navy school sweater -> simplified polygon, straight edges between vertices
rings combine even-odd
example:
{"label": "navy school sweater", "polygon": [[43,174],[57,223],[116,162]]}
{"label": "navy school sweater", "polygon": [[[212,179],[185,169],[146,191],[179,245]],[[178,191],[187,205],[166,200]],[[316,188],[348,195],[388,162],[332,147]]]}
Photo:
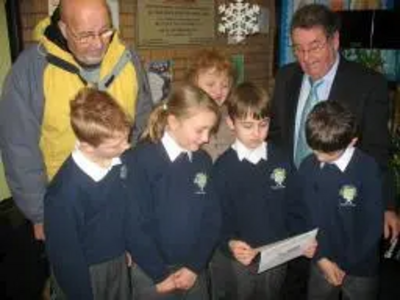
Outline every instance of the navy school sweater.
{"label": "navy school sweater", "polygon": [[137,202],[139,206],[143,229],[152,246],[147,245],[147,254],[136,250],[134,245],[130,245],[134,261],[156,282],[163,280],[168,274],[168,266],[175,265],[184,266],[197,273],[205,268],[210,256],[219,236],[220,224],[220,211],[219,204],[212,186],[210,175],[212,163],[208,155],[202,150],[197,151],[192,153],[192,161],[189,161],[187,154],[181,154],[175,161],[171,162],[165,149],[161,142],[155,143],[144,142],[138,145],[128,154],[129,184],[132,197],[130,201]]}
{"label": "navy school sweater", "polygon": [[314,258],[315,262],[324,257],[336,262],[348,275],[363,276],[371,276],[376,275],[378,267],[378,247],[383,227],[383,212],[382,179],[379,168],[374,159],[361,151],[356,149],[345,171],[341,171],[336,165],[326,164],[322,167],[314,155],[309,156],[301,165],[298,174],[297,189],[298,199],[305,206],[297,212],[306,217],[307,230],[318,226],[319,230],[317,238],[318,244],[317,252]]}
{"label": "navy school sweater", "polygon": [[114,166],[106,176],[99,182],[94,181],[77,166],[70,156],[65,162],[49,185],[44,201],[44,225],[46,237],[46,247],[51,266],[57,280],[63,291],[69,299],[80,300],[88,300],[93,299],[89,270],[89,266],[111,260],[125,253],[124,220],[127,194],[125,178],[126,174],[123,165]]}
{"label": "navy school sweater", "polygon": [[293,169],[290,158],[276,146],[269,142],[267,146],[267,160],[261,160],[255,165],[244,159],[240,161],[236,151],[230,148],[220,156],[213,168],[213,176],[217,192],[221,202],[222,216],[222,250],[228,251],[227,244],[230,239],[236,239],[245,241],[252,247],[258,247],[287,237],[287,230],[286,226],[287,218],[287,191],[292,175]]}

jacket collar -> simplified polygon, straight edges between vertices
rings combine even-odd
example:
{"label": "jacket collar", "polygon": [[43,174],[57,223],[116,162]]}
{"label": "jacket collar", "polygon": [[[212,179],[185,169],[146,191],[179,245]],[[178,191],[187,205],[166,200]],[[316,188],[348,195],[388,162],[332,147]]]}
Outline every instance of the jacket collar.
{"label": "jacket collar", "polygon": [[250,149],[246,147],[243,143],[236,139],[236,140],[232,146],[232,147],[236,152],[238,156],[238,159],[241,161],[245,159],[251,163],[253,164],[257,164],[260,160],[267,160],[267,146],[266,142],[264,142],[254,149]]}
{"label": "jacket collar", "polygon": [[183,148],[173,139],[169,133],[165,131],[163,136],[161,140],[162,144],[164,147],[166,151],[171,162],[174,162],[181,153],[185,153],[187,154],[190,161],[191,161],[192,157],[192,153],[189,151]]}
{"label": "jacket collar", "polygon": [[[101,66],[100,76],[103,76],[112,70],[113,66],[118,62],[121,56],[124,52],[126,48],[119,39],[119,35],[116,31],[110,43],[107,51],[102,61]],[[80,69],[82,68],[76,60],[70,51],[66,49],[61,45],[48,38],[45,34],[41,39],[40,42],[45,48],[47,52],[51,55],[55,56],[64,61]]]}
{"label": "jacket collar", "polygon": [[109,172],[114,166],[121,164],[121,160],[119,157],[113,158],[109,167],[105,168],[102,167],[98,165],[90,160],[76,147],[73,152],[72,155],[72,159],[81,170],[96,182],[98,182],[102,180]]}
{"label": "jacket collar", "polygon": [[[331,164],[336,165],[338,168],[342,173],[345,172],[353,156],[355,151],[355,147],[351,146],[352,147],[347,147],[346,149],[340,157],[334,161],[329,164]],[[326,164],[324,163],[320,163],[321,167],[322,167]]]}

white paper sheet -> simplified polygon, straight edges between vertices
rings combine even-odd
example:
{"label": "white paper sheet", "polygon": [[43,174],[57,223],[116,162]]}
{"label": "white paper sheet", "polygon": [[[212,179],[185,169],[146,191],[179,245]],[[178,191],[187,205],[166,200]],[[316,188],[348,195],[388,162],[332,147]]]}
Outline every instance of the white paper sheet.
{"label": "white paper sheet", "polygon": [[270,244],[255,249],[260,252],[260,261],[258,269],[258,273],[260,273],[300,256],[303,255],[304,250],[307,249],[316,237],[318,230],[319,229],[315,229],[308,232],[301,234]]}

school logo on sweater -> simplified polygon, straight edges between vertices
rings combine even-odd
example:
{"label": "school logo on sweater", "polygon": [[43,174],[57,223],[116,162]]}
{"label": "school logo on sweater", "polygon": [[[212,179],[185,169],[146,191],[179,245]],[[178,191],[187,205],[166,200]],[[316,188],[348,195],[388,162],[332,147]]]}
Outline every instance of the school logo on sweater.
{"label": "school logo on sweater", "polygon": [[286,170],[282,168],[275,168],[272,172],[270,176],[270,177],[274,182],[275,185],[271,187],[274,189],[280,189],[285,188],[286,172]]}
{"label": "school logo on sweater", "polygon": [[351,185],[345,185],[340,189],[339,194],[343,199],[343,201],[339,204],[342,206],[355,206],[355,199],[357,196],[357,190],[355,186]]}
{"label": "school logo on sweater", "polygon": [[128,171],[126,165],[122,165],[120,169],[120,178],[124,180],[128,177],[127,176]]}
{"label": "school logo on sweater", "polygon": [[208,178],[206,174],[199,172],[201,173],[197,173],[194,180],[194,184],[198,187],[198,191],[197,189],[196,194],[205,194],[205,192],[204,190],[207,184]]}

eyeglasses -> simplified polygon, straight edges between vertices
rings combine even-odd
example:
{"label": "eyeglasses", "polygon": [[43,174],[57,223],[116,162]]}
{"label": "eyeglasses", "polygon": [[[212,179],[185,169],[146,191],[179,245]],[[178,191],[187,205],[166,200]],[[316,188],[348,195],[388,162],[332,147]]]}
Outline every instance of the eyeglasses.
{"label": "eyeglasses", "polygon": [[92,42],[98,38],[102,40],[104,40],[108,39],[114,34],[115,30],[116,29],[110,28],[106,29],[98,33],[90,32],[86,32],[79,34],[74,33],[71,29],[67,24],[65,24],[72,37],[79,43],[84,44],[88,44]]}
{"label": "eyeglasses", "polygon": [[292,47],[293,51],[296,56],[305,56],[306,54],[311,55],[317,55],[324,49],[328,42],[328,39],[326,39],[326,40],[322,42],[320,41],[316,41],[312,42],[310,47],[308,48],[310,49],[303,49],[298,45],[293,45]]}

